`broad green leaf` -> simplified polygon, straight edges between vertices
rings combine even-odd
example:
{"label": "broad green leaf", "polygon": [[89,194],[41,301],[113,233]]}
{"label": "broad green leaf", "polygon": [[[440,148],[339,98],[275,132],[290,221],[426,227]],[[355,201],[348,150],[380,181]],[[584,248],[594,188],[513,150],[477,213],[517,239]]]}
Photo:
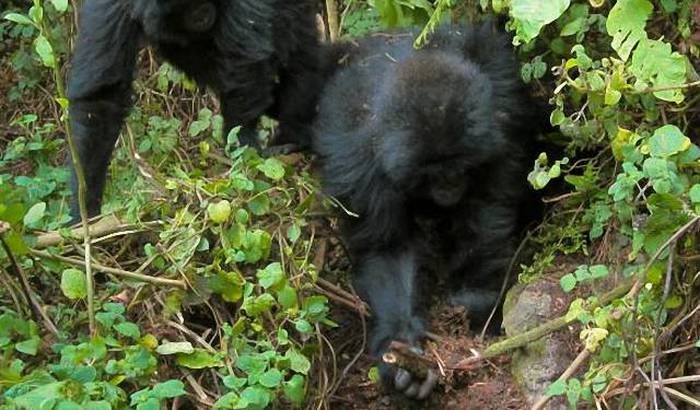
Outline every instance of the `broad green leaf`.
{"label": "broad green leaf", "polygon": [[570,4],[570,0],[551,0],[547,1],[535,0],[512,0],[510,13],[514,20],[516,31],[515,44],[521,42],[528,43],[538,35],[541,28],[557,19],[566,11]]}
{"label": "broad green leaf", "polygon": [[594,353],[609,334],[608,330],[601,328],[591,328],[589,329],[583,329],[581,332],[580,337],[584,342],[586,349]]}
{"label": "broad green leaf", "polygon": [[184,383],[179,380],[168,380],[168,381],[156,384],[153,388],[151,394],[156,397],[160,399],[174,398],[180,396],[187,394],[184,388]]}
{"label": "broad green leaf", "polygon": [[306,375],[310,371],[311,365],[308,358],[294,349],[292,348],[286,352],[285,357],[289,359],[291,364],[290,365],[291,369],[298,373]]}
{"label": "broad green leaf", "polygon": [[184,341],[186,342],[167,342],[162,344],[156,348],[156,352],[161,355],[168,355],[180,353],[189,354],[194,352],[194,348],[190,342]]}
{"label": "broad green leaf", "polygon": [[56,68],[56,61],[54,53],[53,48],[48,40],[43,35],[39,35],[36,39],[34,43],[35,50],[39,56],[42,62],[46,67],[51,68]]}
{"label": "broad green leaf", "polygon": [[297,241],[299,238],[301,234],[301,229],[300,227],[296,222],[288,227],[286,235],[289,240],[293,243]]}
{"label": "broad green leaf", "polygon": [[279,283],[284,280],[285,276],[280,263],[276,262],[271,264],[270,264],[264,269],[257,271],[256,275],[258,279],[261,286],[265,289],[267,289]]}
{"label": "broad green leaf", "polygon": [[34,24],[31,19],[24,15],[17,13],[10,13],[6,15],[5,14],[4,19],[11,21],[18,24],[25,25],[34,25]]}
{"label": "broad green leaf", "polygon": [[568,293],[572,291],[575,287],[577,283],[577,281],[576,277],[572,274],[567,274],[560,279],[560,284],[563,290]]}
{"label": "broad green leaf", "polygon": [[203,349],[196,349],[192,354],[183,354],[181,353],[177,355],[176,362],[180,365],[192,369],[198,369],[219,367],[223,365],[223,363],[221,359]]}
{"label": "broad green leaf", "polygon": [[548,396],[556,396],[564,394],[566,390],[566,381],[562,379],[560,379],[549,385],[545,393]]}
{"label": "broad green leaf", "polygon": [[288,399],[293,403],[299,405],[303,403],[306,391],[305,390],[305,380],[303,376],[296,374],[289,381],[285,382],[283,388],[285,396]]}
{"label": "broad green leaf", "polygon": [[45,202],[38,202],[31,207],[24,216],[23,221],[25,226],[32,225],[39,222],[43,218],[45,214],[46,208],[47,207]]}
{"label": "broad green leaf", "polygon": [[140,330],[137,324],[130,322],[123,322],[113,326],[114,329],[123,336],[133,338],[131,339],[136,339],[140,338],[141,334]]}
{"label": "broad green leaf", "polygon": [[258,380],[261,385],[268,388],[275,388],[279,386],[283,378],[282,373],[277,369],[273,368],[265,372],[260,376]]}
{"label": "broad green leaf", "polygon": [[700,203],[700,184],[696,184],[690,189],[689,194],[689,196],[690,200],[694,203]]}
{"label": "broad green leaf", "polygon": [[645,31],[646,22],[649,18],[653,10],[653,4],[647,0],[618,0],[609,13],[606,23],[606,27],[609,35],[613,37],[611,45],[621,58],[626,61],[634,48],[639,41],[648,37]]}
{"label": "broad green leaf", "polygon": [[223,200],[216,203],[209,204],[207,209],[209,217],[214,223],[218,224],[222,224],[228,221],[232,210],[230,202],[226,200]]}
{"label": "broad green leaf", "polygon": [[608,276],[609,272],[607,266],[603,265],[594,265],[589,268],[589,270],[593,279],[598,279],[603,278]]}
{"label": "broad green leaf", "polygon": [[657,129],[649,140],[649,144],[650,154],[655,157],[667,157],[686,150],[691,147],[691,142],[689,138],[685,136],[677,126],[668,124]]}
{"label": "broad green leaf", "polygon": [[15,344],[15,350],[33,356],[37,354],[39,346],[41,345],[41,339],[36,336],[29,339]]}
{"label": "broad green leaf", "polygon": [[630,70],[636,77],[635,89],[643,91],[649,87],[660,90],[654,92],[654,96],[662,100],[679,103],[683,101],[684,96],[680,86],[685,83],[687,75],[686,67],[687,59],[677,52],[673,52],[670,44],[657,40],[642,39],[633,55]]}
{"label": "broad green leaf", "polygon": [[68,0],[51,0],[52,3],[55,9],[61,13],[66,11],[68,7]]}
{"label": "broad green leaf", "polygon": [[63,271],[60,286],[62,291],[66,297],[73,300],[86,298],[87,292],[86,280],[84,272],[71,268]]}
{"label": "broad green leaf", "polygon": [[275,181],[281,180],[284,176],[285,172],[283,164],[278,160],[274,158],[267,158],[264,163],[257,166],[256,168],[261,171],[269,178]]}

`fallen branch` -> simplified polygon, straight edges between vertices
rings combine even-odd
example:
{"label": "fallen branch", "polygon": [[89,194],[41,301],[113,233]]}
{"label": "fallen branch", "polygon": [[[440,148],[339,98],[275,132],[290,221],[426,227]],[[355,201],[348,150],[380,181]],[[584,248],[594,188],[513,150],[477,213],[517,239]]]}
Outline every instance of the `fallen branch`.
{"label": "fallen branch", "polygon": [[[523,347],[576,321],[575,317],[569,318],[565,315],[544,323],[534,328],[491,345],[482,353],[481,358],[486,359],[492,358],[518,348]],[[606,305],[628,293],[636,281],[634,276],[626,279],[619,285],[599,298],[598,302],[590,305],[588,310],[593,311],[598,307]]]}
{"label": "fallen branch", "polygon": [[[115,215],[109,215],[98,220],[90,225],[90,233],[91,237],[96,238],[114,233],[126,229],[133,229],[135,225],[123,224]],[[59,231],[53,231],[42,234],[37,237],[37,243],[33,246],[37,249],[43,249],[61,244],[67,240]],[[80,227],[69,230],[69,237],[81,242],[84,238],[84,229]]]}
{"label": "fallen branch", "polygon": [[439,375],[437,363],[425,357],[408,344],[396,341],[392,341],[389,347],[389,351],[383,354],[382,359],[383,362],[406,370],[421,379],[426,379],[431,370],[432,372]]}
{"label": "fallen branch", "polygon": [[[660,246],[639,274],[625,279],[616,287],[599,298],[597,302],[590,304],[587,310],[592,311],[599,307],[604,306],[619,298],[625,296],[629,297],[634,296],[646,281],[647,275],[653,264],[657,261],[660,256],[671,244],[675,242],[696,224],[700,221],[700,216],[696,216],[680,228]],[[476,357],[472,360],[487,359],[492,358],[524,346],[560,329],[576,321],[575,317],[568,318],[564,315],[544,323],[530,330],[490,345],[479,357]]]}

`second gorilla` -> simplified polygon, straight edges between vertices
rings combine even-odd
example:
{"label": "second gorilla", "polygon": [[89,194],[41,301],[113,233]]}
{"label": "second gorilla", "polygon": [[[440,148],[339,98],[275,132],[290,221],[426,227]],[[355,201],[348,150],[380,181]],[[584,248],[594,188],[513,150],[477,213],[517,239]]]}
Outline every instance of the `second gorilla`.
{"label": "second gorilla", "polygon": [[[354,215],[346,218],[343,232],[355,266],[355,285],[373,310],[374,325],[370,338],[370,353],[380,356],[393,339],[417,345],[426,332],[422,313],[429,290],[435,287],[434,273],[444,274],[452,292],[448,299],[465,306],[474,320],[483,321],[495,304],[522,223],[523,207],[530,195],[526,179],[534,138],[540,120],[519,79],[518,66],[507,38],[486,25],[474,27],[446,26],[435,33],[424,48],[417,50],[412,47],[416,32],[379,33],[353,44],[338,46],[339,66],[323,91],[314,131],[313,149],[320,157],[322,185],[326,193],[338,199]],[[420,381],[406,370],[380,365],[381,376],[409,397],[426,398],[437,383],[433,374]]]}

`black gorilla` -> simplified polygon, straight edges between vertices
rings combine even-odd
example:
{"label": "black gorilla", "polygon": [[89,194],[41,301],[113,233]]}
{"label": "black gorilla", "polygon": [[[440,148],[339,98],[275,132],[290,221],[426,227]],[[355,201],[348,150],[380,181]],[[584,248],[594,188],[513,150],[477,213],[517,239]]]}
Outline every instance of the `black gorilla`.
{"label": "black gorilla", "polygon": [[[323,91],[314,130],[313,150],[319,155],[323,190],[336,198],[358,217],[345,218],[344,237],[354,260],[356,287],[372,307],[375,322],[369,345],[372,354],[381,354],[393,339],[415,344],[424,336],[423,298],[436,281],[424,272],[448,274],[447,282],[454,292],[450,301],[467,306],[473,320],[483,321],[496,302],[503,276],[512,256],[525,202],[531,203],[526,177],[537,127],[541,123],[518,77],[518,68],[507,39],[487,25],[475,27],[447,26],[440,29],[422,50],[412,48],[416,32],[376,34],[353,45],[345,45],[337,52],[340,65]],[[425,380],[415,380],[407,371],[381,366],[382,376],[409,397],[425,398],[435,385],[435,376]]]}
{"label": "black gorilla", "polygon": [[[256,120],[264,113],[280,119],[280,131],[275,143],[304,147],[310,143],[308,124],[312,121],[318,89],[320,64],[315,17],[315,2],[311,0],[85,0],[80,15],[80,31],[72,62],[68,88],[72,126],[87,181],[87,203],[90,216],[99,213],[108,164],[123,121],[131,104],[131,88],[137,52],[144,41],[154,47],[159,54],[202,85],[213,89],[220,98],[227,133],[235,125],[243,125],[240,139],[243,144],[256,145]],[[78,216],[77,195],[74,195],[72,216]]]}

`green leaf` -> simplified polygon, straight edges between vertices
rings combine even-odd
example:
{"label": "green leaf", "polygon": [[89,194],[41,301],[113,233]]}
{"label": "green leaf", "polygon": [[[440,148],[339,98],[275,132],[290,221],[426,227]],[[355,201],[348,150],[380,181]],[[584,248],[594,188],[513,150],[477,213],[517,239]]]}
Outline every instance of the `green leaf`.
{"label": "green leaf", "polygon": [[642,91],[650,87],[663,89],[654,92],[654,96],[661,100],[679,103],[683,101],[684,97],[681,87],[685,82],[687,74],[686,70],[687,59],[683,55],[672,51],[671,45],[662,41],[643,39],[640,43],[633,55],[630,71],[634,74],[637,80],[634,85],[637,90]]}
{"label": "green leaf", "polygon": [[307,357],[293,349],[289,349],[284,356],[290,360],[290,365],[291,369],[298,373],[306,375],[310,371],[311,365]]}
{"label": "green leaf", "polygon": [[286,235],[289,240],[293,243],[297,241],[299,238],[301,234],[301,229],[299,225],[295,223],[288,227]]}
{"label": "green leaf", "polygon": [[87,296],[87,290],[85,274],[81,271],[76,269],[71,268],[63,271],[60,286],[62,291],[65,296],[72,300],[82,299]]}
{"label": "green leaf", "polygon": [[655,157],[667,157],[686,150],[691,147],[691,142],[689,138],[685,136],[677,126],[668,124],[661,127],[656,130],[649,141],[650,154]]}
{"label": "green leaf", "polygon": [[305,390],[305,380],[303,376],[297,374],[293,376],[289,381],[285,382],[283,388],[285,397],[293,403],[299,405],[303,403],[306,391]]}
{"label": "green leaf", "polygon": [[248,207],[253,214],[257,216],[263,216],[270,212],[271,205],[270,202],[270,198],[265,194],[261,194],[256,196],[248,202]]}
{"label": "green leaf", "polygon": [[281,372],[277,369],[274,368],[267,371],[260,376],[258,381],[262,386],[273,389],[279,386],[282,380],[283,376]]}
{"label": "green leaf", "polygon": [[535,0],[512,0],[510,12],[515,22],[516,33],[515,44],[521,42],[528,43],[538,35],[541,28],[557,19],[566,11],[570,4],[570,0],[551,0],[547,1]]}
{"label": "green leaf", "polygon": [[269,158],[264,161],[264,163],[257,166],[256,168],[261,171],[269,178],[275,181],[281,180],[284,176],[285,172],[283,164],[278,160],[274,158]]}
{"label": "green leaf", "polygon": [[567,274],[560,279],[560,284],[563,290],[568,293],[572,291],[575,287],[577,283],[577,280],[574,274]]}
{"label": "green leaf", "polygon": [[66,11],[68,7],[68,0],[51,0],[52,3],[54,7],[57,11],[62,13]]}
{"label": "green leaf", "polygon": [[202,349],[196,349],[192,354],[178,354],[176,360],[179,365],[192,369],[196,369],[211,368],[223,366],[223,363],[221,359]]}
{"label": "green leaf", "polygon": [[18,24],[25,25],[29,25],[34,26],[34,24],[31,19],[24,15],[17,13],[10,13],[6,15],[5,14],[4,19],[5,19]]}
{"label": "green leaf", "polygon": [[24,216],[23,221],[24,225],[27,226],[37,223],[44,217],[46,209],[46,202],[38,202],[31,207]]}
{"label": "green leaf", "polygon": [[608,276],[609,272],[607,266],[603,265],[594,265],[589,268],[589,270],[593,279],[598,279],[603,278]]}
{"label": "green leaf", "polygon": [[285,276],[283,271],[282,266],[279,262],[275,262],[268,265],[265,269],[257,271],[256,275],[258,279],[261,286],[266,289],[278,284],[284,280]]}
{"label": "green leaf", "polygon": [[184,389],[184,383],[179,380],[168,380],[168,381],[156,384],[153,388],[151,394],[156,397],[160,399],[175,398],[186,394],[186,391]]}
{"label": "green leaf", "polygon": [[209,217],[212,221],[217,224],[222,224],[228,221],[232,211],[231,205],[228,200],[222,200],[215,204],[209,204],[207,209]]}
{"label": "green leaf", "polygon": [[618,0],[612,8],[608,16],[606,23],[607,33],[613,37],[611,46],[625,62],[629,57],[632,51],[639,41],[648,37],[645,31],[646,22],[649,18],[653,10],[653,4],[647,0]]}
{"label": "green leaf", "polygon": [[186,342],[167,342],[162,344],[156,348],[156,352],[161,355],[170,355],[179,353],[190,354],[194,352],[194,348],[190,342],[184,341]]}
{"label": "green leaf", "polygon": [[561,379],[560,379],[549,385],[545,393],[548,396],[556,396],[564,394],[566,390],[567,385],[565,380]]}
{"label": "green leaf", "polygon": [[136,339],[140,338],[141,334],[139,327],[135,323],[129,322],[125,322],[112,326],[117,332],[126,337],[130,337],[131,338]]}
{"label": "green leaf", "polygon": [[292,309],[298,307],[298,299],[296,289],[288,284],[287,284],[278,291],[277,296],[278,301],[284,309]]}
{"label": "green leaf", "polygon": [[689,194],[689,196],[690,200],[694,203],[700,203],[700,184],[696,184],[690,189]]}
{"label": "green leaf", "polygon": [[19,352],[33,356],[37,354],[39,346],[41,345],[41,339],[36,336],[29,339],[15,344],[15,350],[19,351]]}
{"label": "green leaf", "polygon": [[56,68],[56,61],[54,53],[53,48],[50,43],[46,37],[40,34],[35,40],[34,44],[35,50],[39,56],[44,66],[51,68]]}
{"label": "green leaf", "polygon": [[85,404],[84,410],[112,410],[112,407],[110,403],[106,401],[102,400],[100,401],[91,401]]}

